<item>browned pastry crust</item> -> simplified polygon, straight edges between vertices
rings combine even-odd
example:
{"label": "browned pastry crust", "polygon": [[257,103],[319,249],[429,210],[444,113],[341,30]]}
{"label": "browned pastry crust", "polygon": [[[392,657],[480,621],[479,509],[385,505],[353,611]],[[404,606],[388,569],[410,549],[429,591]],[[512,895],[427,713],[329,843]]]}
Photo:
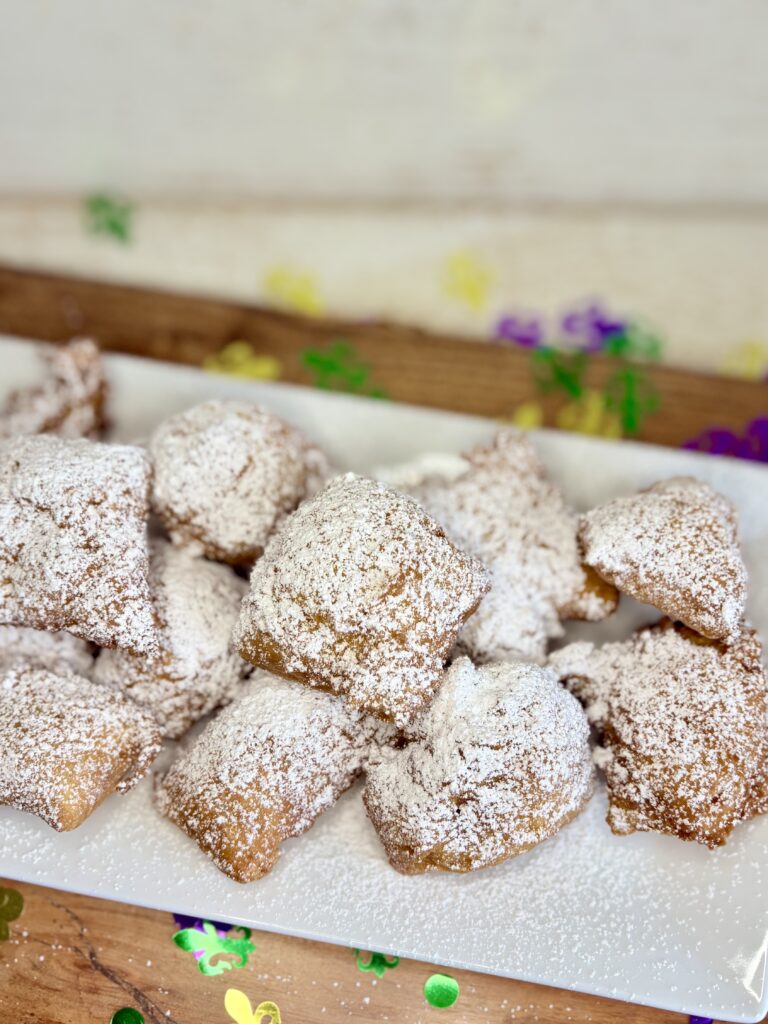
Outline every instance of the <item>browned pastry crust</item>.
{"label": "browned pastry crust", "polygon": [[407,723],[430,701],[441,679],[442,667],[462,624],[475,609],[489,585],[482,565],[449,542],[443,530],[413,501],[371,480],[349,474],[331,481],[317,496],[303,504],[277,533],[251,573],[251,586],[234,633],[234,645],[248,662],[284,677],[345,696],[352,706],[398,724]]}
{"label": "browned pastry crust", "polygon": [[465,657],[453,662],[433,703],[410,727],[405,745],[376,747],[366,768],[365,806],[392,865],[406,875],[433,870],[464,872],[494,865],[526,851],[555,834],[580,812],[592,792],[593,775],[587,721],[577,702],[558,683],[553,673],[531,663],[498,662],[477,668]]}
{"label": "browned pastry crust", "polygon": [[21,673],[10,673],[0,683],[0,803],[35,814],[60,832],[76,828],[111,792],[129,790],[145,773],[160,749],[160,738],[152,715],[122,696],[72,673],[57,675],[47,671],[31,669]]}
{"label": "browned pastry crust", "polygon": [[593,567],[601,577],[633,597],[656,608],[707,637],[724,640],[738,636],[746,602],[746,572],[738,546],[736,513],[730,502],[707,485],[688,476],[662,481],[635,495],[614,500],[596,508],[582,517],[579,534],[587,564]]}
{"label": "browned pastry crust", "polygon": [[189,835],[226,875],[243,884],[267,874],[277,861],[283,840],[306,831],[323,811],[333,804],[359,773],[372,738],[384,727],[349,708],[342,699],[256,672],[242,694],[213,720],[191,747],[176,760],[156,790],[158,809]]}
{"label": "browned pastry crust", "polygon": [[598,649],[588,643],[575,643],[552,654],[550,661],[570,690],[582,701],[599,734],[601,746],[596,751],[596,762],[604,769],[610,800],[608,822],[615,833],[624,835],[636,831],[661,832],[715,847],[723,844],[736,824],[768,809],[768,686],[761,662],[761,645],[754,631],[745,625],[730,647],[703,637],[684,625],[662,620],[657,626],[641,630],[626,642],[608,644]]}

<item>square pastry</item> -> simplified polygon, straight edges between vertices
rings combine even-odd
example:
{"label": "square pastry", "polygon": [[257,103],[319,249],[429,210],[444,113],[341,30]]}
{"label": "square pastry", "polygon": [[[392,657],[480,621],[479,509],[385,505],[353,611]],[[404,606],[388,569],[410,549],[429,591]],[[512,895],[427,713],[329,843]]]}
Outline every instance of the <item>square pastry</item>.
{"label": "square pastry", "polygon": [[0,443],[0,623],[52,631],[65,630],[102,647],[121,647],[140,652],[156,650],[155,625],[148,578],[149,567],[146,524],[150,475],[149,461],[143,449],[42,435],[19,437]]}
{"label": "square pastry", "polygon": [[233,639],[243,658],[269,672],[344,696],[351,705],[397,724],[407,723],[431,700],[441,680],[443,665],[465,620],[474,612],[490,584],[481,563],[457,548],[416,502],[372,480],[349,474],[336,478],[286,520],[256,565]]}

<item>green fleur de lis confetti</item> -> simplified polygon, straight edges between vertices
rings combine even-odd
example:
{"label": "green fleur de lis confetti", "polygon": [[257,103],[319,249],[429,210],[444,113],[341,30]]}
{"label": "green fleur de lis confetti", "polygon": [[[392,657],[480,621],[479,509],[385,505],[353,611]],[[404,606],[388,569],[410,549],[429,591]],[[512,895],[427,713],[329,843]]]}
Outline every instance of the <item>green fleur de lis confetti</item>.
{"label": "green fleur de lis confetti", "polygon": [[361,362],[352,345],[344,339],[338,339],[330,344],[325,350],[315,349],[304,350],[301,354],[302,363],[313,375],[314,386],[323,389],[342,390],[371,397],[384,398],[386,394],[380,389],[369,386],[370,367]]}
{"label": "green fleur de lis confetti", "polygon": [[9,888],[0,887],[0,941],[4,941],[8,940],[10,934],[9,923],[15,920],[21,915],[24,905],[24,901],[21,893],[16,890]]}
{"label": "green fleur de lis confetti", "polygon": [[132,230],[133,206],[130,202],[103,194],[95,194],[85,199],[85,213],[87,229],[93,234],[108,236],[123,244],[127,244],[131,238]]}
{"label": "green fleur de lis confetti", "polygon": [[374,972],[379,979],[384,976],[386,970],[395,968],[400,962],[401,958],[375,952],[362,951],[358,949],[354,949],[358,969],[362,972]]}
{"label": "green fleur de lis confetti", "polygon": [[570,352],[548,347],[534,350],[532,357],[533,376],[536,386],[543,394],[560,389],[574,399],[582,395],[584,388],[584,377],[588,363],[588,356],[582,352]]}
{"label": "green fleur de lis confetti", "polygon": [[605,342],[604,351],[606,355],[623,360],[657,361],[660,357],[662,349],[662,342],[658,337],[636,324],[628,323],[625,327],[609,336]]}
{"label": "green fleur de lis confetti", "polygon": [[[202,954],[198,960],[198,969],[206,975],[218,975],[224,971],[245,966],[249,955],[255,951],[256,947],[250,940],[251,930],[242,926],[237,929],[243,934],[241,938],[220,937],[213,924],[205,920],[202,932],[195,928],[187,928],[177,932],[173,936],[174,943],[183,950]],[[223,958],[227,956],[236,956],[237,962]],[[220,957],[216,962],[212,962],[214,957]]]}
{"label": "green fleur de lis confetti", "polygon": [[639,433],[644,417],[658,410],[660,403],[658,393],[646,373],[635,367],[626,366],[620,369],[608,379],[605,389],[606,406],[617,413],[621,421],[623,433],[630,436]]}

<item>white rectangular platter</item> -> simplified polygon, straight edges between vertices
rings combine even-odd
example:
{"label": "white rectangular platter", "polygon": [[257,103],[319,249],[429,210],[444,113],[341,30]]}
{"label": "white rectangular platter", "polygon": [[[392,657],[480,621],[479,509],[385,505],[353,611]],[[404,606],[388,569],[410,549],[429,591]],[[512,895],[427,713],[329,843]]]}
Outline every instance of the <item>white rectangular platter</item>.
{"label": "white rectangular platter", "polygon": [[[600,789],[584,814],[551,841],[504,865],[471,875],[404,877],[390,869],[362,808],[359,789],[353,789],[304,836],[286,843],[278,867],[262,881],[242,887],[220,874],[189,839],[152,809],[150,780],[145,780],[131,795],[111,798],[75,833],[57,834],[32,816],[0,808],[0,875],[91,895],[466,968],[733,1021],[758,1021],[768,1011],[764,972],[768,942],[768,817],[738,827],[725,848],[714,852],[667,837],[648,835],[615,838],[604,823],[605,797]],[[206,398],[235,396],[258,401],[303,428],[344,467],[364,471],[432,451],[457,452],[492,435],[492,421],[274,384],[262,384],[211,376],[193,369],[116,356],[109,357],[115,437],[140,441],[165,416]],[[547,467],[579,509],[677,473],[696,474],[731,497],[739,508],[744,551],[751,577],[750,618],[768,637],[768,470],[762,467],[679,451],[543,431],[535,437]],[[0,339],[0,391],[35,377],[36,358],[32,345]],[[626,635],[635,622],[653,620],[654,612],[626,601],[616,619],[598,627],[581,625],[569,633],[601,640]]]}

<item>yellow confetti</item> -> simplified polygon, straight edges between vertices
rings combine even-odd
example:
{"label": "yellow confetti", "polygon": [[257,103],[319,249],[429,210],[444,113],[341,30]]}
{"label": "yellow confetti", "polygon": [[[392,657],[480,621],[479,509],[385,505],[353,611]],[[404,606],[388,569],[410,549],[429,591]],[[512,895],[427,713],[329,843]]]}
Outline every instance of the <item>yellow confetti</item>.
{"label": "yellow confetti", "polygon": [[751,340],[742,343],[729,352],[722,364],[722,372],[731,375],[754,380],[761,380],[768,376],[768,345],[758,341]]}
{"label": "yellow confetti", "polygon": [[277,265],[267,270],[264,278],[263,287],[265,296],[277,304],[308,316],[317,316],[322,314],[324,308],[314,275],[307,271],[294,269],[283,265]]}
{"label": "yellow confetti", "polygon": [[251,1003],[247,995],[238,989],[231,988],[226,991],[224,1001],[225,1009],[236,1024],[263,1024],[265,1017],[271,1018],[270,1024],[281,1024],[281,1015],[278,1007],[273,1001],[265,1001],[261,1003],[253,1011]]}
{"label": "yellow confetti", "polygon": [[468,250],[459,250],[448,256],[444,264],[443,277],[444,291],[450,296],[476,312],[482,311],[486,305],[493,278],[491,271],[478,257]]}
{"label": "yellow confetti", "polygon": [[544,421],[544,413],[541,404],[537,402],[531,402],[522,404],[515,409],[511,418],[510,422],[514,425],[524,430],[535,429],[541,427]]}
{"label": "yellow confetti", "polygon": [[580,398],[564,406],[556,415],[556,425],[562,429],[590,435],[612,438],[620,438],[622,434],[621,418],[618,414],[608,409],[605,397],[600,391],[587,390]]}
{"label": "yellow confetti", "polygon": [[277,380],[281,377],[282,365],[274,356],[256,354],[249,342],[240,340],[228,343],[219,352],[207,357],[203,363],[203,368],[209,372],[251,379]]}

